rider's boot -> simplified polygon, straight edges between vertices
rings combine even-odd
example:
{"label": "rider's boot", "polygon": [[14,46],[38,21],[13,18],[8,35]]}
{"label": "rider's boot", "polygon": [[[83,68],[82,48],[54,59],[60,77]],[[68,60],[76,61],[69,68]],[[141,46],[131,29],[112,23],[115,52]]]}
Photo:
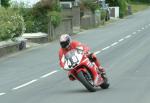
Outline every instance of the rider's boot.
{"label": "rider's boot", "polygon": [[96,86],[100,86],[103,82],[103,78],[100,76],[98,74],[94,81],[94,85]]}
{"label": "rider's boot", "polygon": [[69,77],[69,80],[74,81],[76,79],[71,75],[67,76]]}
{"label": "rider's boot", "polygon": [[72,75],[72,71],[69,71],[68,74],[69,79],[72,81],[76,80],[74,79],[76,78]]}
{"label": "rider's boot", "polygon": [[103,67],[99,66],[98,69],[98,70],[101,75],[103,79],[107,79],[105,69]]}
{"label": "rider's boot", "polygon": [[100,73],[103,79],[107,78],[106,77],[106,73],[104,68],[102,66],[101,68],[100,62],[97,58],[95,54],[91,53],[89,56],[90,61],[95,63],[98,68],[98,70]]}

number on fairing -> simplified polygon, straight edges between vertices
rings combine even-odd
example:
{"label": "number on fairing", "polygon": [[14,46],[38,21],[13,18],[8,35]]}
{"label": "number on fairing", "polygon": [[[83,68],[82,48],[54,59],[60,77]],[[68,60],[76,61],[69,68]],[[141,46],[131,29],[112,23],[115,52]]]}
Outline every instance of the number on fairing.
{"label": "number on fairing", "polygon": [[72,65],[70,61],[71,60],[67,60],[67,65],[70,66]]}
{"label": "number on fairing", "polygon": [[73,56],[72,59],[73,63],[77,63],[78,61],[78,60],[76,56]]}
{"label": "number on fairing", "polygon": [[78,58],[76,56],[72,56],[71,58],[67,60],[67,65],[70,67],[74,66],[78,61]]}

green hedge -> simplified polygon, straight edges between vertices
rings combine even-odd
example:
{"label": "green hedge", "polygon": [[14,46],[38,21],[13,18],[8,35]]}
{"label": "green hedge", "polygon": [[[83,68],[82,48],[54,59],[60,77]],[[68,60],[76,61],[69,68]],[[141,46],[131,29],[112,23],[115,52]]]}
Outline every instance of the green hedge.
{"label": "green hedge", "polygon": [[123,18],[126,14],[127,16],[127,7],[128,5],[126,0],[118,0],[118,4],[120,8],[118,9],[120,10],[119,14],[120,18]]}
{"label": "green hedge", "polygon": [[131,0],[129,1],[139,2],[150,3],[150,0]]}
{"label": "green hedge", "polygon": [[47,33],[48,31],[48,24],[50,21],[50,19],[55,28],[56,27],[60,24],[61,18],[61,12],[60,14],[61,10],[60,5],[54,3],[52,6],[45,4],[44,5],[41,1],[37,3],[31,8],[25,8],[25,5],[16,4],[19,5],[17,9],[18,9],[20,14],[23,15],[24,20],[26,25],[26,31],[27,33],[34,32],[43,32]]}
{"label": "green hedge", "polygon": [[101,20],[105,21],[106,15],[106,11],[105,10],[101,10]]}
{"label": "green hedge", "polygon": [[95,13],[95,10],[99,9],[99,6],[97,2],[96,4],[96,0],[81,0],[80,2],[80,6],[81,10],[84,9],[89,9],[93,12],[91,13]]}
{"label": "green hedge", "polygon": [[13,10],[9,8],[5,9],[6,8],[0,8],[0,41],[6,40],[9,39],[20,36],[25,30],[24,20],[22,16],[21,16],[16,12]]}
{"label": "green hedge", "polygon": [[129,0],[106,0],[107,4],[108,2],[110,6],[119,6],[119,14],[120,18],[123,18],[127,13],[127,8]]}
{"label": "green hedge", "polygon": [[3,7],[8,8],[10,5],[10,1],[12,0],[0,0],[2,8]]}
{"label": "green hedge", "polygon": [[56,11],[51,11],[53,12],[49,12],[48,15],[49,19],[54,27],[55,28],[59,25],[61,21],[61,17],[60,13]]}

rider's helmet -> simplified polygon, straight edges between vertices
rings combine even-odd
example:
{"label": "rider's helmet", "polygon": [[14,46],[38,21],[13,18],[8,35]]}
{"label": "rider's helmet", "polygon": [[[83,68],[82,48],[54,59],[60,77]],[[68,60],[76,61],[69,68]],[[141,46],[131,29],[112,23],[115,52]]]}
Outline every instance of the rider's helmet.
{"label": "rider's helmet", "polygon": [[60,37],[60,44],[62,48],[68,48],[70,46],[71,38],[68,34],[62,34]]}

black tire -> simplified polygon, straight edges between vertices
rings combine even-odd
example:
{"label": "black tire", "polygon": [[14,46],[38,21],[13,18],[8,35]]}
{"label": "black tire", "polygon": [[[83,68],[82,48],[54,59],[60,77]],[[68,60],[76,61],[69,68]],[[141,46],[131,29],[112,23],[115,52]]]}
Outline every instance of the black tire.
{"label": "black tire", "polygon": [[97,91],[96,90],[96,89],[85,77],[82,71],[80,71],[77,75],[78,78],[81,83],[86,87],[88,91],[93,92]]}
{"label": "black tire", "polygon": [[110,84],[108,82],[107,78],[105,77],[104,83],[99,86],[103,89],[108,89]]}

